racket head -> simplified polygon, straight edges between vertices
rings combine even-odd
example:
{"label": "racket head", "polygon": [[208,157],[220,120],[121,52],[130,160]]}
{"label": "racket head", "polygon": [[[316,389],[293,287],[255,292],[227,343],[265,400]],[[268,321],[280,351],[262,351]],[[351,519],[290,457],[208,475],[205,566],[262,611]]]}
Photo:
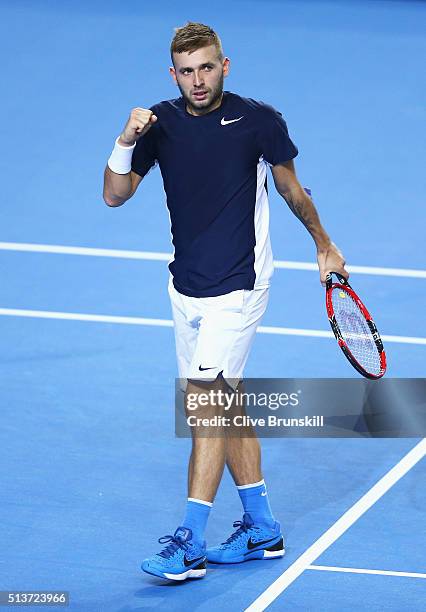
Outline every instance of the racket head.
{"label": "racket head", "polygon": [[[386,372],[386,356],[381,338],[376,326],[368,310],[345,278],[336,272],[331,272],[326,278],[326,303],[327,313],[332,330],[343,353],[354,368],[365,377],[371,379],[380,379]],[[338,282],[333,282],[332,274],[336,275]]]}

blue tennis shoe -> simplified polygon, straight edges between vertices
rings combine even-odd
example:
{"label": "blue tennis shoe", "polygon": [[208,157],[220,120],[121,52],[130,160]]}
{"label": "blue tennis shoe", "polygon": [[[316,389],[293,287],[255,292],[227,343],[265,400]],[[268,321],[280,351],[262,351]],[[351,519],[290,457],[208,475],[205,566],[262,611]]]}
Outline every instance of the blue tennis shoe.
{"label": "blue tennis shoe", "polygon": [[276,521],[272,527],[261,524],[254,524],[250,514],[245,513],[242,521],[237,521],[233,523],[233,527],[237,529],[227,540],[218,546],[207,549],[207,558],[209,562],[218,563],[237,563],[247,561],[253,559],[269,559],[282,557],[285,553],[283,536],[281,532],[280,524]]}
{"label": "blue tennis shoe", "polygon": [[206,545],[204,541],[201,545],[192,541],[192,531],[184,527],[178,527],[173,536],[167,535],[158,539],[159,543],[168,545],[161,552],[143,561],[141,567],[143,571],[158,577],[175,581],[182,581],[188,578],[201,578],[205,576],[206,572]]}

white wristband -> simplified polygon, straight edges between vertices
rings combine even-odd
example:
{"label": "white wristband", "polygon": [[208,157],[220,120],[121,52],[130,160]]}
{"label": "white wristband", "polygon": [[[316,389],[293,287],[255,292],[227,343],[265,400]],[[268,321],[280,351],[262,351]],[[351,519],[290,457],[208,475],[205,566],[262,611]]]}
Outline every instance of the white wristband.
{"label": "white wristband", "polygon": [[130,172],[131,168],[131,164],[133,151],[136,145],[136,141],[132,146],[124,146],[119,144],[118,141],[120,137],[118,137],[115,142],[115,145],[110,157],[108,160],[108,166],[114,173],[121,174],[126,174]]}

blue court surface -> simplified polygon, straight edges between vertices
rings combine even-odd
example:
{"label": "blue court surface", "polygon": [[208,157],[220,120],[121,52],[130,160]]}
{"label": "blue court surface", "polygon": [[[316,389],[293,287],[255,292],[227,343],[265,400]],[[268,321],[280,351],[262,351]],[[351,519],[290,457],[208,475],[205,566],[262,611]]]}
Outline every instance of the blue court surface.
{"label": "blue court surface", "polygon": [[[158,168],[144,180],[134,198],[118,209],[107,208],[102,199],[103,168],[133,106],[147,106],[179,95],[168,74],[168,49],[174,28],[189,20],[205,22],[218,31],[232,67],[224,88],[271,104],[282,112],[300,152],[295,164],[302,184],[309,186],[325,227],[352,267],[351,281],[374,315],[387,347],[389,377],[425,377],[426,296],[424,132],[425,106],[424,72],[426,3],[413,1],[253,0],[211,3],[2,0],[0,6],[2,52],[1,141],[2,210],[1,214],[0,387],[1,398],[0,591],[67,590],[70,594],[69,610],[81,612],[124,612],[148,610],[255,610],[316,611],[369,610],[421,611],[426,604],[425,439],[270,439],[262,441],[264,473],[274,514],[281,522],[288,546],[284,559],[209,568],[205,580],[168,585],[139,571],[142,559],[158,551],[157,537],[173,532],[183,517],[186,495],[186,465],[191,441],[174,437],[174,378],[177,373],[167,287],[167,259],[171,249],[168,217]],[[357,377],[331,338],[314,332],[330,331],[324,308],[324,292],[314,267],[314,242],[275,191],[270,198],[272,243],[276,265],[269,306],[245,370],[248,377]],[[209,544],[225,540],[242,511],[231,477],[225,474],[206,530]]]}

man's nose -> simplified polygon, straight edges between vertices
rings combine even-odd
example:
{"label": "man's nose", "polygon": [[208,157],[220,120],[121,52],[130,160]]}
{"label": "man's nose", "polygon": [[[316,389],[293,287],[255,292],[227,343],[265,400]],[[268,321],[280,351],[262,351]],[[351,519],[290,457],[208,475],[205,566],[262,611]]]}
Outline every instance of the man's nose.
{"label": "man's nose", "polygon": [[203,82],[204,82],[201,74],[196,70],[194,70],[193,75],[193,85],[197,87],[203,84]]}

